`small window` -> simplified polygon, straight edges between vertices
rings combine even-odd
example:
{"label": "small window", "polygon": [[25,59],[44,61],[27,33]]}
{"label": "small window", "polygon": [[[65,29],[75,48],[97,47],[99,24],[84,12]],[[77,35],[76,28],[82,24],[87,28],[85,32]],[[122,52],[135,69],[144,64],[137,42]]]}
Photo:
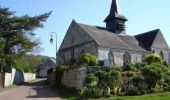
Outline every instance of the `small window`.
{"label": "small window", "polygon": [[131,56],[127,51],[123,56],[123,61],[124,65],[131,64]]}
{"label": "small window", "polygon": [[142,58],[143,63],[145,60],[145,55],[143,53]]}
{"label": "small window", "polygon": [[85,50],[81,50],[81,54],[85,53]]}
{"label": "small window", "polygon": [[162,50],[160,53],[160,57],[164,60],[164,55]]}
{"label": "small window", "polygon": [[112,64],[114,64],[114,57],[111,51],[108,53],[108,58],[110,66]]}
{"label": "small window", "polygon": [[102,66],[104,66],[104,61],[99,61],[99,65]]}
{"label": "small window", "polygon": [[169,65],[170,63],[170,51],[169,53]]}
{"label": "small window", "polygon": [[152,50],[152,53],[155,54],[155,50]]}

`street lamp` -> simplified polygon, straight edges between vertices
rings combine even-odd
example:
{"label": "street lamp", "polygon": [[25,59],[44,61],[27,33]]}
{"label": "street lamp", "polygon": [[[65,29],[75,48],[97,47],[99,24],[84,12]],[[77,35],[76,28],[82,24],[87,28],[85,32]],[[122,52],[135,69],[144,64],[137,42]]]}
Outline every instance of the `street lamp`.
{"label": "street lamp", "polygon": [[53,36],[56,35],[56,66],[57,64],[57,33],[53,32],[51,32],[50,35],[51,39],[50,37],[50,43],[52,44],[54,40],[53,41]]}

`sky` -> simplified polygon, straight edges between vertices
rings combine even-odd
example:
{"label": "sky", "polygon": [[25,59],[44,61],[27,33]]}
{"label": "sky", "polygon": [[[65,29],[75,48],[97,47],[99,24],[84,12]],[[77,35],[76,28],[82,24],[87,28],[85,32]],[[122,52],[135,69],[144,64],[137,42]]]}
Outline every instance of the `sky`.
{"label": "sky", "polygon": [[[44,22],[44,28],[40,28],[35,30],[36,36],[40,38],[42,43],[42,48],[44,48],[44,50],[40,53],[43,55],[49,56],[51,57],[55,57],[56,50],[56,46],[55,42],[51,45],[49,41],[50,39],[50,33],[53,32],[57,33],[57,45],[58,49],[60,45],[61,44],[66,33],[73,18],[76,22],[85,24],[105,27],[105,23],[103,21],[109,13],[110,9],[111,1],[113,0],[0,0],[0,7],[7,7],[11,9],[9,10],[16,12],[15,15],[20,16],[27,14],[30,16],[33,16],[45,13],[51,11],[53,12],[51,16],[48,18],[46,22]],[[170,0],[119,0],[119,3],[122,14],[128,18],[128,22],[126,24],[126,30],[128,35],[134,35],[138,34],[159,28],[163,34],[169,46],[170,46]],[[55,35],[54,37],[54,41],[56,41],[56,40]]]}

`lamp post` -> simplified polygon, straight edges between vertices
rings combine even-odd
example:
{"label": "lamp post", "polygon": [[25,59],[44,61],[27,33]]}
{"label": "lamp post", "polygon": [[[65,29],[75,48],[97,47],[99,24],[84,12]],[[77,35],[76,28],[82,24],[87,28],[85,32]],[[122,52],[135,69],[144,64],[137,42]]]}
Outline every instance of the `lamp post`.
{"label": "lamp post", "polygon": [[53,36],[56,35],[56,66],[57,64],[57,33],[53,32],[51,32],[50,35],[51,39],[50,37],[50,43],[52,44],[54,40],[53,41]]}

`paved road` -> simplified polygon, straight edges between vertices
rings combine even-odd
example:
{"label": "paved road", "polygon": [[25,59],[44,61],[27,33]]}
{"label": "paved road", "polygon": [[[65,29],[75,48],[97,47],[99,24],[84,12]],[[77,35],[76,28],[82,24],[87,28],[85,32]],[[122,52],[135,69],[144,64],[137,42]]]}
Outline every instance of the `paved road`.
{"label": "paved road", "polygon": [[43,80],[39,80],[39,81],[33,83],[29,83],[15,88],[5,91],[1,93],[0,94],[0,100],[61,100],[61,99],[56,91],[53,91],[51,90],[45,85]]}

